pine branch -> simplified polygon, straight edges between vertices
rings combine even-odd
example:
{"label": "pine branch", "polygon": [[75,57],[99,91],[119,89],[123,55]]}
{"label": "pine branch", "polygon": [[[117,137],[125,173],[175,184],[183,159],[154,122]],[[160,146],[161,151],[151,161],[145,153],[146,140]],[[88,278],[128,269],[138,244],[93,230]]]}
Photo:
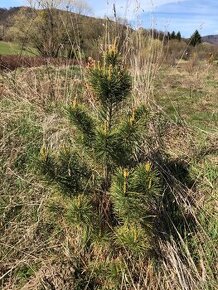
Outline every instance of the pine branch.
{"label": "pine branch", "polygon": [[67,109],[69,116],[69,117],[72,122],[81,133],[82,133],[83,137],[83,143],[88,146],[90,147],[92,143],[95,138],[95,123],[92,117],[88,114],[86,110],[83,106],[79,105],[74,106],[76,107],[72,107],[72,106]]}

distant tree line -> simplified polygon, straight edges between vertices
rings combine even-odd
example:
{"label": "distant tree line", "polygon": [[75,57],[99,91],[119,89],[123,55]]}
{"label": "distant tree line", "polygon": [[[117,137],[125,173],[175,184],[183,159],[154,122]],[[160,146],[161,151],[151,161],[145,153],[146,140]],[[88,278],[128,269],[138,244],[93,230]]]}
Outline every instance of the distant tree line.
{"label": "distant tree line", "polygon": [[175,39],[179,41],[181,41],[182,37],[181,38],[181,34],[179,30],[177,33],[174,31],[170,32],[172,33],[168,32],[168,39],[171,40]]}
{"label": "distant tree line", "polygon": [[[195,30],[195,31],[191,36],[188,40],[187,38],[188,45],[189,44],[194,47],[202,42],[202,39],[200,34],[198,30]],[[169,40],[173,40],[175,39],[179,41],[183,40],[182,39],[180,31],[177,32],[177,33],[174,31],[170,32],[172,33],[168,32],[168,38]]]}

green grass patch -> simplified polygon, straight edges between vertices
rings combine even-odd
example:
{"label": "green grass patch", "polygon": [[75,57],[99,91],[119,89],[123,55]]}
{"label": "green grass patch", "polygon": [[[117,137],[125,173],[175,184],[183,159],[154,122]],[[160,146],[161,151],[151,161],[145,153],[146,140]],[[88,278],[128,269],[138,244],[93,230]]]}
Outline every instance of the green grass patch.
{"label": "green grass patch", "polygon": [[158,79],[158,83],[155,89],[156,100],[164,109],[168,116],[174,120],[180,118],[185,121],[188,125],[209,131],[213,130],[217,127],[218,119],[218,111],[216,90],[218,83],[217,75],[213,71],[209,71],[206,76],[201,72],[197,72],[199,75],[195,82],[190,80],[191,76],[186,72],[180,73],[175,71],[165,75],[160,70],[160,75]]}
{"label": "green grass patch", "polygon": [[37,54],[37,52],[32,48],[22,49],[20,45],[16,43],[15,43],[0,41],[0,55],[21,55],[19,54],[26,56],[33,56]]}

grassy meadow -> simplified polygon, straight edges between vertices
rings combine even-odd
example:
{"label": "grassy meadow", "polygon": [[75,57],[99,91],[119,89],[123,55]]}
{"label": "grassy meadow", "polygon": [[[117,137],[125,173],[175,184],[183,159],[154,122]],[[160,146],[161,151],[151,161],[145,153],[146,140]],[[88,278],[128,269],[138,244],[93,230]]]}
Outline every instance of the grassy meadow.
{"label": "grassy meadow", "polygon": [[[170,184],[174,189],[174,205],[182,204],[186,226],[181,230],[180,217],[178,213],[170,217],[172,233],[156,240],[157,247],[148,250],[148,254],[138,256],[133,252],[128,250],[128,243],[123,239],[124,246],[119,246],[117,252],[113,252],[113,241],[106,235],[99,237],[97,233],[90,237],[90,231],[74,225],[69,217],[73,197],[65,194],[58,184],[47,178],[41,170],[40,161],[44,143],[54,150],[70,146],[75,147],[75,128],[70,124],[66,108],[79,100],[92,108],[93,93],[87,78],[87,68],[78,66],[20,68],[15,71],[2,71],[0,75],[0,242],[0,286],[2,290],[11,289],[55,289],[66,290],[99,289],[196,290],[216,290],[218,283],[218,258],[217,254],[218,234],[218,147],[218,104],[217,99],[218,77],[218,67],[216,63],[209,64],[205,61],[193,62],[190,60],[173,65],[164,64],[156,69],[150,61],[139,68],[129,66],[134,81],[133,90],[133,103],[142,102],[149,112],[149,124],[148,147],[156,150],[156,155],[149,155],[150,161],[160,167],[167,159],[166,180],[170,176]],[[20,53],[18,46],[0,42],[0,54]],[[145,249],[134,233],[132,240],[134,248]],[[163,162],[158,164],[161,154]]]}

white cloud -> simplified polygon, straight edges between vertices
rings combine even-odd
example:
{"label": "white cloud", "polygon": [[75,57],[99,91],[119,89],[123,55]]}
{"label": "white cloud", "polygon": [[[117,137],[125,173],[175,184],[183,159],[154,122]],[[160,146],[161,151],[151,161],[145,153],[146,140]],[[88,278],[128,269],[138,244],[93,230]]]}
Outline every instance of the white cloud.
{"label": "white cloud", "polygon": [[117,14],[121,16],[125,16],[125,17],[130,19],[134,18],[135,15],[140,14],[144,12],[151,12],[163,5],[175,3],[176,4],[187,1],[189,0],[104,0],[100,2],[99,0],[88,0],[88,2],[95,12],[96,17],[97,16],[112,15],[113,13],[113,5],[115,4]]}
{"label": "white cloud", "polygon": [[140,3],[140,7],[144,10],[148,12],[153,10],[163,5],[175,3],[176,4],[187,1],[188,0],[143,0],[139,1]]}

